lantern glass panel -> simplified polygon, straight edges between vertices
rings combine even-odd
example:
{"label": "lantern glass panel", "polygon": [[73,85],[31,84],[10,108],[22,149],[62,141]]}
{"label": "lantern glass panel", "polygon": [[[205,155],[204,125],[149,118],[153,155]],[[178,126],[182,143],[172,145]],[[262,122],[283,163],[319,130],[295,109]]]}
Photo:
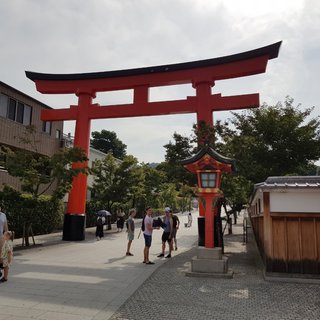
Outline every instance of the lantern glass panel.
{"label": "lantern glass panel", "polygon": [[215,188],[216,186],[216,173],[209,172],[211,173],[202,172],[201,175],[201,187],[204,188]]}

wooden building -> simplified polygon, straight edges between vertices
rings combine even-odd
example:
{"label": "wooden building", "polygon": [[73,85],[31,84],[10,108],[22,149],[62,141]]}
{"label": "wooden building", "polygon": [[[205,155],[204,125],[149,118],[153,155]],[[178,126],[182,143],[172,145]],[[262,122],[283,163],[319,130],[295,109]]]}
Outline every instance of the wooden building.
{"label": "wooden building", "polygon": [[249,213],[253,229],[259,249],[264,261],[266,273],[281,273],[307,275],[319,277],[320,273],[320,176],[286,176],[284,177],[270,177],[264,182],[256,185],[250,202]]}

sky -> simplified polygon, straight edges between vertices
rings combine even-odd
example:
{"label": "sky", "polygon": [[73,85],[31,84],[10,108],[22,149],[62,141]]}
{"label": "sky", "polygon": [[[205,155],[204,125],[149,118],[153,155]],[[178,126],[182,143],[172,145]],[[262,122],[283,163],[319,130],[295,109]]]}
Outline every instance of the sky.
{"label": "sky", "polygon": [[[55,109],[66,108],[78,102],[75,95],[50,95],[37,92],[34,83],[25,76],[25,70],[44,73],[78,73],[108,71],[178,63],[226,56],[251,50],[282,41],[279,57],[268,61],[266,73],[232,80],[218,81],[212,89],[213,94],[219,93],[223,96],[256,93],[260,93],[260,102],[274,105],[289,95],[300,108],[315,107],[313,116],[320,116],[320,1],[316,0],[185,0],[12,0],[0,2],[0,37],[1,41],[0,60],[0,80]],[[91,124],[91,131],[111,130],[115,132],[120,140],[127,145],[127,153],[136,156],[140,162],[164,162],[165,150],[164,145],[173,140],[174,131],[187,137],[191,135],[196,114],[132,118],[94,120]],[[190,85],[151,88],[150,101],[180,99],[196,94]],[[119,91],[98,94],[94,102],[102,105],[132,102],[132,91]],[[228,111],[213,113],[214,121],[228,119],[233,115]],[[74,134],[75,121],[67,121],[64,125],[64,132]]]}

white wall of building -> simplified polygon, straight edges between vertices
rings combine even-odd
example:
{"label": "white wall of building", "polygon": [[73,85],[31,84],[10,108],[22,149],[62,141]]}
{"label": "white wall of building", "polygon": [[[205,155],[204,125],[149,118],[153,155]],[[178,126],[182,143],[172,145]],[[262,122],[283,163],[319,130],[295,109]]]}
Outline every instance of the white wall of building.
{"label": "white wall of building", "polygon": [[320,212],[320,189],[314,190],[304,190],[301,189],[297,190],[275,190],[270,192],[270,212],[295,212],[304,213]]}

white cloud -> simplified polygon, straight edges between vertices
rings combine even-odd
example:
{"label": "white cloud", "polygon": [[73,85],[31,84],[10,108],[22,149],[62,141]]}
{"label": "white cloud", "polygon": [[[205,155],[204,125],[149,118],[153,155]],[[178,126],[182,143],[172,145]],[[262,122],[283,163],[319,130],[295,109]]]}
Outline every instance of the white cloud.
{"label": "white cloud", "polygon": [[[272,0],[230,0],[226,1],[198,0],[89,0],[50,0],[42,1],[13,0],[0,2],[0,37],[1,41],[0,80],[55,108],[61,108],[77,103],[77,97],[66,95],[43,95],[37,92],[33,83],[25,77],[24,70],[53,73],[77,73],[114,70],[198,60],[233,54],[253,49],[283,40],[278,59],[268,61],[267,73],[250,77],[217,82],[212,92],[224,95],[243,94],[255,92],[260,93],[261,101],[274,104],[290,95],[299,103],[306,107],[314,105],[319,115],[319,98],[318,81],[320,69],[320,2],[316,0],[288,0],[284,1]],[[92,130],[108,129],[115,131],[121,140],[128,145],[128,151],[144,162],[160,161],[164,160],[164,150],[162,146],[170,140],[174,131],[187,135],[191,134],[191,128],[195,120],[195,115],[177,115],[175,116],[101,120],[92,122]],[[179,99],[194,94],[194,90],[189,86],[151,89],[152,99]],[[101,103],[120,103],[132,99],[132,93],[124,92],[120,100],[116,94],[99,94],[97,100]],[[213,115],[216,120],[228,117],[228,112],[217,112]],[[66,121],[65,132],[74,131],[74,123]]]}

